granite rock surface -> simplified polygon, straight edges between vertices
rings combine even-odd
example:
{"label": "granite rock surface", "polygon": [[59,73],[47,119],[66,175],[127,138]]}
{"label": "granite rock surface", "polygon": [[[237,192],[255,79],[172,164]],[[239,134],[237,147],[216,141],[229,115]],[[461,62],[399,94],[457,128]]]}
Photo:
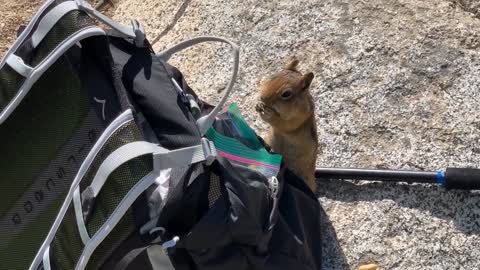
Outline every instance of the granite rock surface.
{"label": "granite rock surface", "polygon": [[[188,38],[203,35],[214,35],[227,37],[241,44],[241,71],[231,101],[237,102],[248,121],[260,134],[268,128],[257,116],[254,109],[258,81],[279,69],[288,57],[295,55],[302,60],[300,70],[314,72],[316,77],[310,90],[315,98],[317,123],[322,149],[317,166],[380,168],[427,170],[449,167],[480,167],[480,3],[476,0],[303,0],[296,1],[163,0],[117,0],[110,11],[116,19],[127,23],[132,17],[141,21],[156,50],[160,51]],[[377,262],[382,269],[480,269],[480,196],[479,192],[449,191],[435,186],[380,183],[319,180],[319,199],[325,211],[324,269],[353,269],[361,262]],[[206,100],[214,103],[219,100],[230,76],[231,62],[227,47],[220,45],[202,45],[175,56],[171,62],[182,70],[193,88]]]}

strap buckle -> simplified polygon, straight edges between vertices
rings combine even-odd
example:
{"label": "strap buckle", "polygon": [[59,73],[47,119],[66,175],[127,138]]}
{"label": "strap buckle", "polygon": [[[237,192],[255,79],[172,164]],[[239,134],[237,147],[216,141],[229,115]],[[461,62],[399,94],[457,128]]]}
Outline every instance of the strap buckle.
{"label": "strap buckle", "polygon": [[137,20],[131,20],[132,28],[130,29],[127,27],[121,25],[107,17],[97,10],[84,0],[74,0],[80,10],[82,10],[86,12],[97,19],[108,25],[122,34],[134,39],[135,45],[138,47],[145,47],[146,34],[144,29]]}
{"label": "strap buckle", "polygon": [[[161,244],[161,246],[165,253],[168,254],[168,250],[175,247],[179,241],[181,239],[177,236],[175,236],[170,240],[166,241]],[[155,227],[149,231],[150,236],[151,235],[160,233],[159,237],[160,241],[164,236],[166,232],[165,228],[161,227]]]}
{"label": "strap buckle", "polygon": [[166,253],[168,254],[168,249],[172,248],[176,246],[180,239],[178,236],[174,236],[171,240],[165,242],[161,245],[165,252]]}
{"label": "strap buckle", "polygon": [[76,3],[78,7],[86,12],[91,13],[95,10],[89,3],[84,0],[75,0]]}
{"label": "strap buckle", "polygon": [[6,60],[6,63],[14,70],[21,75],[26,78],[30,76],[33,70],[33,68],[26,64],[24,62],[22,58],[14,54],[10,54]]}
{"label": "strap buckle", "polygon": [[205,158],[205,162],[207,166],[210,166],[215,160],[217,155],[217,151],[215,146],[214,143],[206,138],[202,138],[201,141],[201,143],[203,151]]}
{"label": "strap buckle", "polygon": [[145,47],[145,43],[146,37],[145,31],[142,25],[136,20],[132,20],[131,22],[133,31],[135,35],[135,39],[134,41],[136,46],[139,47]]}

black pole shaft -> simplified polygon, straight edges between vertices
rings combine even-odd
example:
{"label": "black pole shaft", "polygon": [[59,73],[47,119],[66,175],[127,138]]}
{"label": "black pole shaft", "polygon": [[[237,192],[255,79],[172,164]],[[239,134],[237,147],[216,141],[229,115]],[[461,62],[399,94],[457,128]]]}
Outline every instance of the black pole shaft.
{"label": "black pole shaft", "polygon": [[333,179],[368,180],[378,181],[395,182],[422,183],[437,183],[437,172],[408,171],[404,170],[392,170],[370,169],[341,168],[317,168],[315,174],[316,178]]}

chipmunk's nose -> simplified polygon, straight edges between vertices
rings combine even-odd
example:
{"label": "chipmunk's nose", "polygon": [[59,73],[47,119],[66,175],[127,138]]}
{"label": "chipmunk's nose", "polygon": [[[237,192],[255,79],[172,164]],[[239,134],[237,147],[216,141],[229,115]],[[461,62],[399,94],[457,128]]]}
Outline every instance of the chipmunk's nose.
{"label": "chipmunk's nose", "polygon": [[263,110],[266,105],[266,100],[264,96],[260,94],[258,94],[255,99],[256,105],[256,109],[257,111],[262,110]]}

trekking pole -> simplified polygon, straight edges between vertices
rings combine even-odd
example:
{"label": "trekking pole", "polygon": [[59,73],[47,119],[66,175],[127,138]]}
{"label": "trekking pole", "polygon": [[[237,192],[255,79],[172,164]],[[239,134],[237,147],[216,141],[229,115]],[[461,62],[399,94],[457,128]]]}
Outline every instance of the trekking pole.
{"label": "trekking pole", "polygon": [[394,170],[372,169],[338,168],[317,168],[315,174],[316,178],[327,179],[367,180],[389,182],[425,183],[430,183],[439,184],[449,189],[475,190],[480,189],[480,169],[466,168],[448,168],[444,171],[442,170],[438,170],[434,172],[422,171]]}

